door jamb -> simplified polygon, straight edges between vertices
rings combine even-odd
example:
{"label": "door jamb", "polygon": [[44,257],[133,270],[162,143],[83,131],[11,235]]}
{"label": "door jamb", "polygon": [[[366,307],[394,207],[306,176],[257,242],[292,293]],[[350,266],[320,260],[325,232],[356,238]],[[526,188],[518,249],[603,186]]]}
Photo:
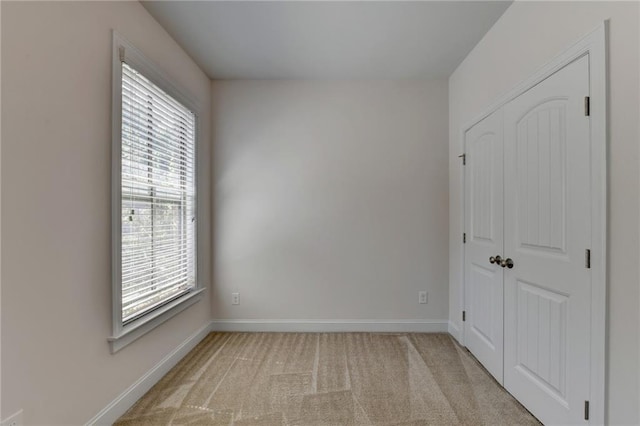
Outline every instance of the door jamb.
{"label": "door jamb", "polygon": [[[606,371],[606,329],[607,267],[608,262],[607,243],[607,210],[608,200],[607,185],[608,115],[608,48],[609,20],[604,20],[600,25],[557,56],[490,106],[481,114],[462,127],[459,138],[461,148],[464,153],[466,132],[494,112],[569,64],[586,55],[589,57],[589,86],[590,106],[591,178],[591,204],[592,224],[591,269],[592,277],[591,310],[590,381],[589,422],[595,424],[605,424]],[[465,249],[464,244],[461,251],[462,255],[461,273],[462,283],[459,297],[461,309],[466,309],[465,291],[466,287],[466,279],[464,271]],[[462,228],[465,233],[465,198],[466,184],[465,167],[461,171],[462,193]],[[463,321],[460,332],[460,344],[465,345],[465,324]]]}

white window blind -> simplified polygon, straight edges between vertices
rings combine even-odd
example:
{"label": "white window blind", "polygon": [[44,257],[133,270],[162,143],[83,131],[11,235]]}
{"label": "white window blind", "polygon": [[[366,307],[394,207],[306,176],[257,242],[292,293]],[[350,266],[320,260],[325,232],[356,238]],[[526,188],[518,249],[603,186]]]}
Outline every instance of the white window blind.
{"label": "white window blind", "polygon": [[196,252],[195,117],[192,112],[126,63],[122,62],[121,205],[121,275],[122,321],[124,325],[194,289],[196,285]]}

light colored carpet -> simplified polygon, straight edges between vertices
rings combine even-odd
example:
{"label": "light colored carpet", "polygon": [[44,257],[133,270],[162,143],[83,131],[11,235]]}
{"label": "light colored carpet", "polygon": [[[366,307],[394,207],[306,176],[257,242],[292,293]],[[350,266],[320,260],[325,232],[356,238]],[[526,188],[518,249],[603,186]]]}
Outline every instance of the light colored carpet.
{"label": "light colored carpet", "polygon": [[121,418],[116,425],[184,425],[188,424],[238,426],[386,425],[405,426],[434,425],[536,425],[540,424],[519,403],[497,384],[469,353],[458,345],[447,334],[309,333],[211,333]]}

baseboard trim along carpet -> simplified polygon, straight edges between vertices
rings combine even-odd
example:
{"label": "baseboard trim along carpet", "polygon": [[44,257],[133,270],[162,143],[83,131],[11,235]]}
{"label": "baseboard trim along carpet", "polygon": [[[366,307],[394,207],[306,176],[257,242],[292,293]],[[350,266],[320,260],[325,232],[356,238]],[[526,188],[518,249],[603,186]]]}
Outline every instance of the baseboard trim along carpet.
{"label": "baseboard trim along carpet", "polygon": [[211,324],[206,324],[188,338],[159,362],[145,374],[103,409],[95,416],[87,422],[87,425],[111,425],[139,400],[143,396],[164,376],[200,342],[208,335],[211,330]]}
{"label": "baseboard trim along carpet", "polygon": [[445,320],[282,320],[265,320],[259,319],[237,320],[221,320],[217,319],[212,321],[212,331],[243,332],[406,332],[421,333],[448,332],[449,321]]}
{"label": "baseboard trim along carpet", "polygon": [[87,425],[111,425],[139,400],[143,396],[186,355],[212,331],[243,332],[396,332],[419,333],[440,333],[449,331],[449,321],[445,320],[268,320],[253,319],[249,320],[213,320],[194,333],[127,389],[117,397],[88,422]]}
{"label": "baseboard trim along carpet", "polygon": [[448,325],[448,333],[457,340],[457,342],[463,346],[464,346],[462,339],[462,331],[460,327],[454,322],[449,320]]}

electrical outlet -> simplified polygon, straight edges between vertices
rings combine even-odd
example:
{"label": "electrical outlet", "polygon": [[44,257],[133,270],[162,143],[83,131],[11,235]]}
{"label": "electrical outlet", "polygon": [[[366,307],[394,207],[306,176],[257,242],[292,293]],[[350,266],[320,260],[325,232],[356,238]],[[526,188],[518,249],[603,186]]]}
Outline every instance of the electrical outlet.
{"label": "electrical outlet", "polygon": [[427,304],[428,302],[428,293],[425,291],[419,291],[419,304]]}
{"label": "electrical outlet", "polygon": [[23,410],[20,410],[11,416],[0,423],[1,426],[21,426],[24,424],[23,421]]}
{"label": "electrical outlet", "polygon": [[239,305],[240,303],[240,297],[239,293],[232,293],[232,305]]}

